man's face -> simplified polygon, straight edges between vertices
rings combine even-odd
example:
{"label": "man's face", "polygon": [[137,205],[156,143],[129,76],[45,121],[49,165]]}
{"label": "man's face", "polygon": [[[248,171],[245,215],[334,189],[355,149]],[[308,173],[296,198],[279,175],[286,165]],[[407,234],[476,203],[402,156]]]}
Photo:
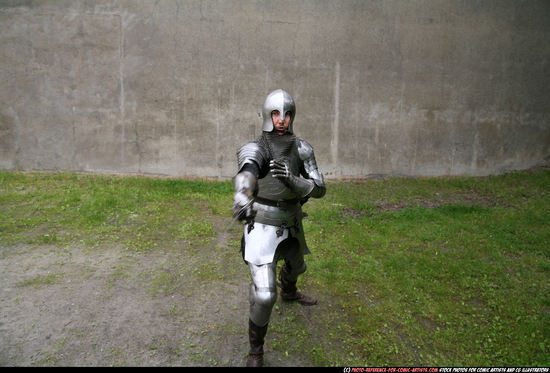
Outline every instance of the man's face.
{"label": "man's face", "polygon": [[275,110],[271,112],[271,116],[274,128],[276,129],[279,135],[283,135],[286,130],[288,129],[291,118],[291,116],[290,112],[286,112],[284,116],[284,119],[283,117],[278,110]]}

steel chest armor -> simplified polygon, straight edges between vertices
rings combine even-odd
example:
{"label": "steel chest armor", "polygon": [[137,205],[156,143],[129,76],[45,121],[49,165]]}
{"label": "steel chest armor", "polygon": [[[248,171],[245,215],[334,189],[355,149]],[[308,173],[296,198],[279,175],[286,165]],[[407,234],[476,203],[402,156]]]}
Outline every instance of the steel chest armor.
{"label": "steel chest armor", "polygon": [[[318,171],[312,147],[305,141],[293,134],[293,125],[295,114],[295,102],[288,93],[280,89],[269,93],[263,106],[263,133],[255,140],[241,147],[237,152],[238,172],[234,180],[236,191],[246,189],[246,185],[257,183],[252,191],[248,191],[248,198],[255,198],[251,209],[256,212],[253,220],[249,221],[243,239],[245,261],[258,265],[269,263],[276,261],[275,255],[280,256],[286,253],[275,252],[280,243],[291,237],[297,239],[299,255],[309,253],[302,226],[303,215],[301,206],[309,197],[320,198],[325,194],[325,186],[322,174]],[[291,112],[291,121],[285,134],[281,135],[274,130],[270,113],[275,110],[283,114]],[[273,178],[272,161],[284,166],[288,179]],[[247,164],[254,164],[260,170],[257,181],[247,172],[241,172]]]}

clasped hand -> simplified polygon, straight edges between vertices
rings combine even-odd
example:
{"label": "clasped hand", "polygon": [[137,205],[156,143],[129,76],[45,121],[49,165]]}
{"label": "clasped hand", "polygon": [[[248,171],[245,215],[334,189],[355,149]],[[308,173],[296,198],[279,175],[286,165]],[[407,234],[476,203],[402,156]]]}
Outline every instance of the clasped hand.
{"label": "clasped hand", "polygon": [[273,178],[274,177],[284,182],[290,182],[292,177],[295,176],[291,174],[289,165],[287,161],[271,160],[270,163],[270,167]]}
{"label": "clasped hand", "polygon": [[270,165],[272,176],[276,178],[282,182],[287,186],[295,193],[298,198],[302,198],[307,197],[314,187],[314,185],[312,181],[293,174],[291,171],[289,164],[287,160],[271,160]]}

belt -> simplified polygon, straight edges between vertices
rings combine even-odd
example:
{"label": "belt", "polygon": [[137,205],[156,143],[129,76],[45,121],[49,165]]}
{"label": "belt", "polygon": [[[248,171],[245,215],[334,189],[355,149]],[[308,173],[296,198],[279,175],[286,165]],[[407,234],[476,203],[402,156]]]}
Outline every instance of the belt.
{"label": "belt", "polygon": [[265,205],[276,207],[284,208],[295,207],[300,201],[300,199],[284,200],[280,200],[276,201],[263,198],[259,197],[256,197],[254,202]]}

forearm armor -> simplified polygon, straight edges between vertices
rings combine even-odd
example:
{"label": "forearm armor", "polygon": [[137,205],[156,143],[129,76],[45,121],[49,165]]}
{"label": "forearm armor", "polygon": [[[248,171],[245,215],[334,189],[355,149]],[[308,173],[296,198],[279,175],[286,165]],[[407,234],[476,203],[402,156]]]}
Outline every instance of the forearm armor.
{"label": "forearm armor", "polygon": [[[251,217],[254,215],[251,204],[251,202],[256,196],[258,191],[257,180],[256,176],[251,171],[247,171],[245,166],[244,170],[237,174],[234,179],[234,186],[235,190],[233,208],[233,216],[239,215],[240,219]],[[248,203],[249,207],[245,210],[244,208]]]}
{"label": "forearm armor", "polygon": [[299,155],[303,162],[304,168],[304,174],[305,180],[310,184],[314,184],[309,186],[311,188],[309,192],[309,196],[316,198],[320,198],[324,196],[326,192],[326,188],[323,175],[318,169],[314,154],[313,149],[310,144],[305,141],[300,139],[298,143],[298,149]]}

